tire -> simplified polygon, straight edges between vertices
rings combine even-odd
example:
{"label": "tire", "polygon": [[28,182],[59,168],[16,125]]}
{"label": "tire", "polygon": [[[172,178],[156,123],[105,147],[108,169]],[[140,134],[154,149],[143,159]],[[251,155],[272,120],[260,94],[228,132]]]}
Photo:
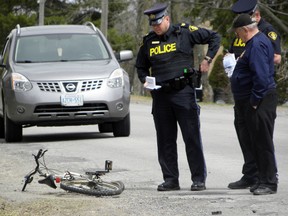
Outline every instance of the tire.
{"label": "tire", "polygon": [[98,124],[98,128],[100,133],[106,133],[113,132],[113,130],[112,123],[100,123],[102,124]]}
{"label": "tire", "polygon": [[5,111],[3,112],[5,113],[4,122],[5,138],[6,142],[20,142],[22,140],[23,132],[22,125],[18,125],[14,123],[14,122],[9,119]]}
{"label": "tire", "polygon": [[126,137],[130,135],[130,113],[128,113],[124,119],[120,121],[113,123],[113,133],[114,137]]}
{"label": "tire", "polygon": [[97,196],[109,196],[118,195],[122,193],[124,189],[124,185],[121,181],[107,182],[98,182],[100,183],[89,182],[86,180],[73,180],[71,181],[64,181],[60,183],[60,188],[67,191],[79,193],[88,195]]}

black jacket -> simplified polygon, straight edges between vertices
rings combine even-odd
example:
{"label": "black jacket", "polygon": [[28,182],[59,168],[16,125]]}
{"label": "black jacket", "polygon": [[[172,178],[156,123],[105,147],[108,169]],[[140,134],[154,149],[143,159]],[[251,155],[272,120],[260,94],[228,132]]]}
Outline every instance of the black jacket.
{"label": "black jacket", "polygon": [[183,74],[183,70],[188,69],[194,66],[193,59],[193,48],[195,44],[208,44],[207,56],[213,58],[216,54],[220,45],[220,37],[217,33],[207,29],[194,26],[183,23],[178,25],[171,25],[166,33],[161,36],[156,35],[153,31],[143,38],[143,43],[139,50],[136,62],[138,77],[143,84],[146,76],[156,76],[156,81],[160,82],[181,76]]}

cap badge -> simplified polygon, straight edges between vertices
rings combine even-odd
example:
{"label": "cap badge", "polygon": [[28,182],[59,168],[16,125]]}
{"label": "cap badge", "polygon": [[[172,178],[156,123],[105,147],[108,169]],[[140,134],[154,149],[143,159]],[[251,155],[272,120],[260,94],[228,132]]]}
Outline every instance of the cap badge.
{"label": "cap badge", "polygon": [[156,15],[154,14],[150,14],[149,17],[151,19],[155,19],[156,17]]}

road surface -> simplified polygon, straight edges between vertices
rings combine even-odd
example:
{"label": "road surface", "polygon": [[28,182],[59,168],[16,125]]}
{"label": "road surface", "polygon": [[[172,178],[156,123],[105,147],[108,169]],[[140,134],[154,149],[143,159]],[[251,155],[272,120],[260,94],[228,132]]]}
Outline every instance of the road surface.
{"label": "road surface", "polygon": [[[181,191],[165,192],[156,192],[157,185],[162,183],[162,175],[157,160],[155,131],[151,111],[151,101],[141,102],[136,100],[131,103],[131,137],[115,138],[110,134],[99,134],[97,126],[55,127],[39,127],[25,128],[23,142],[7,144],[2,138],[0,142],[0,161],[1,165],[0,180],[0,215],[80,215],[105,215],[109,216],[144,215],[162,216],[171,215],[195,215],[199,216],[208,215],[247,216],[252,215],[287,215],[288,209],[288,174],[287,170],[288,160],[288,147],[287,143],[288,123],[288,107],[279,107],[275,128],[274,138],[279,172],[279,186],[277,194],[265,196],[253,196],[248,190],[231,190],[227,188],[229,182],[237,180],[241,177],[241,170],[243,161],[233,125],[233,105],[223,105],[201,104],[201,126],[203,142],[208,174],[206,185],[208,190],[199,192],[190,192],[191,180],[184,148],[184,144],[180,132],[178,138],[178,147]],[[64,192],[59,187],[55,190],[45,185],[37,184],[37,178],[28,186],[26,192],[21,192],[24,175],[32,169],[34,165],[32,154],[37,152],[39,148],[48,149],[46,161],[49,167],[61,170],[71,170],[81,172],[86,169],[104,169],[104,161],[108,159],[113,161],[113,171],[103,178],[114,180],[120,180],[124,182],[126,189],[121,195],[114,197],[94,197]]]}

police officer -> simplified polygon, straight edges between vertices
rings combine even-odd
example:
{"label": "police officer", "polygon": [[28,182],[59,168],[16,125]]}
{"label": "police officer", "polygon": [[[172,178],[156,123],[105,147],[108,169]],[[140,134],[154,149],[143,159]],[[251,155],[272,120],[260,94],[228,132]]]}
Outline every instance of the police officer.
{"label": "police officer", "polygon": [[[266,21],[261,16],[260,10],[258,5],[257,4],[257,0],[239,0],[232,6],[231,10],[235,13],[238,14],[245,13],[251,15],[251,17],[255,19],[258,24],[258,29],[262,32],[269,38],[273,45],[274,49],[274,63],[276,64],[280,64],[281,62],[281,39],[279,35],[272,25]],[[245,43],[239,38],[235,38],[232,43],[231,48],[230,46],[229,52],[234,53],[236,58],[238,58],[244,50],[245,46]]]}
{"label": "police officer", "polygon": [[163,87],[159,89],[151,91],[153,101],[152,110],[157,136],[158,158],[163,175],[164,182],[158,186],[157,190],[162,191],[179,190],[179,174],[177,158],[177,122],[179,124],[186,147],[186,152],[191,175],[192,183],[191,190],[205,190],[206,168],[201,139],[199,116],[200,109],[196,102],[195,91],[191,78],[195,74],[193,68],[193,46],[196,44],[208,44],[208,49],[207,54],[201,64],[201,70],[205,72],[209,70],[209,65],[218,50],[220,43],[220,36],[216,33],[212,31],[194,26],[185,24],[177,26],[170,24],[170,18],[167,13],[167,4],[161,3],[154,6],[143,13],[149,17],[149,23],[153,30],[143,38],[143,43],[139,50],[136,63],[139,80],[146,86],[146,77],[149,76],[155,77],[156,83]]}
{"label": "police officer", "polygon": [[[235,118],[234,123],[237,135],[244,159],[244,164],[242,170],[243,175],[239,181],[231,182],[228,186],[228,188],[233,189],[244,189],[250,187],[250,191],[253,192],[257,188],[258,182],[258,169],[251,151],[248,146],[251,146],[250,139],[249,141],[248,136],[240,136],[244,133],[249,134],[240,126],[243,124],[243,120],[240,114],[241,110],[234,106],[234,112]],[[238,0],[232,7],[231,9],[234,13],[239,14],[243,13],[248,14],[258,23],[258,29],[262,32],[269,38],[272,43],[274,50],[274,64],[280,64],[281,60],[281,56],[280,37],[272,25],[267,22],[261,17],[259,7],[257,4],[257,0]],[[243,52],[245,48],[245,43],[239,38],[235,38],[229,50],[230,53],[235,53],[235,57],[238,58]]]}

